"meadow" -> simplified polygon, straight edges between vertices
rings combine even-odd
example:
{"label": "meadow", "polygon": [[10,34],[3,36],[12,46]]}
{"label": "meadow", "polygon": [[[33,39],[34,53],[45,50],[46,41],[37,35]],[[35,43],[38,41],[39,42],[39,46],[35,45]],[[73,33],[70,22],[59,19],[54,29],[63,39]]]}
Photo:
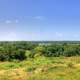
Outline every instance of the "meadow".
{"label": "meadow", "polygon": [[0,80],[80,80],[80,42],[63,42],[65,41],[59,42],[30,42],[22,41],[19,41],[15,42],[0,42]]}
{"label": "meadow", "polygon": [[21,61],[17,61],[9,62],[8,61],[4,62],[0,62],[0,80],[80,80],[80,57],[51,57],[53,58],[49,57],[51,58],[45,57],[38,57],[38,58]]}

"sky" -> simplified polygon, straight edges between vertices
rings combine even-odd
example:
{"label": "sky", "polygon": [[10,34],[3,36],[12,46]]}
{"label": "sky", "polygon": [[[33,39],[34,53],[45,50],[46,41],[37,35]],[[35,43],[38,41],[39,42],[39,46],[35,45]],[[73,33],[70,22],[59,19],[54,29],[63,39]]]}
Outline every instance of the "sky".
{"label": "sky", "polygon": [[67,40],[80,40],[80,0],[0,0],[0,41],[15,41],[19,40],[34,41],[47,41],[45,40],[53,41],[57,41],[62,40],[60,41]]}

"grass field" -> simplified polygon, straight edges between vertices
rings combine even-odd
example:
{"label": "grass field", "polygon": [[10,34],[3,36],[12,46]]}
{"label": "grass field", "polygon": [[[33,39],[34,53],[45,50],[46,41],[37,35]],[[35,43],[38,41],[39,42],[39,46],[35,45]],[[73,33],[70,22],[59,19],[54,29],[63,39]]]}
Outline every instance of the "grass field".
{"label": "grass field", "polygon": [[0,80],[80,80],[80,57],[57,57],[49,58],[43,57],[39,57],[34,59],[29,59],[21,62],[17,61],[11,62],[0,62]]}

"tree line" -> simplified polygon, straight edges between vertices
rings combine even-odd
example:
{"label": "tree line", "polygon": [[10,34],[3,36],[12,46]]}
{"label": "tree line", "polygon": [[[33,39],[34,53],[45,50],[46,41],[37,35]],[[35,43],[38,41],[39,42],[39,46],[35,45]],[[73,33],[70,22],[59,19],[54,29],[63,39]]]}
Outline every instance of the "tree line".
{"label": "tree line", "polygon": [[49,44],[45,43],[47,44],[41,44],[37,42],[33,42],[21,41],[9,42],[5,41],[7,42],[0,42],[0,61],[7,61],[20,60],[21,61],[29,58],[33,58],[41,56],[50,57],[58,57],[62,56],[67,57],[76,56],[80,56],[80,44],[71,44],[67,43],[55,44],[57,43],[53,44],[54,43]]}

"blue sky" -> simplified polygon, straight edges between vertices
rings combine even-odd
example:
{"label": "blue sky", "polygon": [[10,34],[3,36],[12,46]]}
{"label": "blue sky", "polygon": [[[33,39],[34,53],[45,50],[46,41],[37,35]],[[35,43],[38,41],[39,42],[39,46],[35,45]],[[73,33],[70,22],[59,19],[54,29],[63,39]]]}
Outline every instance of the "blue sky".
{"label": "blue sky", "polygon": [[0,40],[7,40],[11,41],[16,40],[54,40],[80,40],[80,0],[0,0]]}

